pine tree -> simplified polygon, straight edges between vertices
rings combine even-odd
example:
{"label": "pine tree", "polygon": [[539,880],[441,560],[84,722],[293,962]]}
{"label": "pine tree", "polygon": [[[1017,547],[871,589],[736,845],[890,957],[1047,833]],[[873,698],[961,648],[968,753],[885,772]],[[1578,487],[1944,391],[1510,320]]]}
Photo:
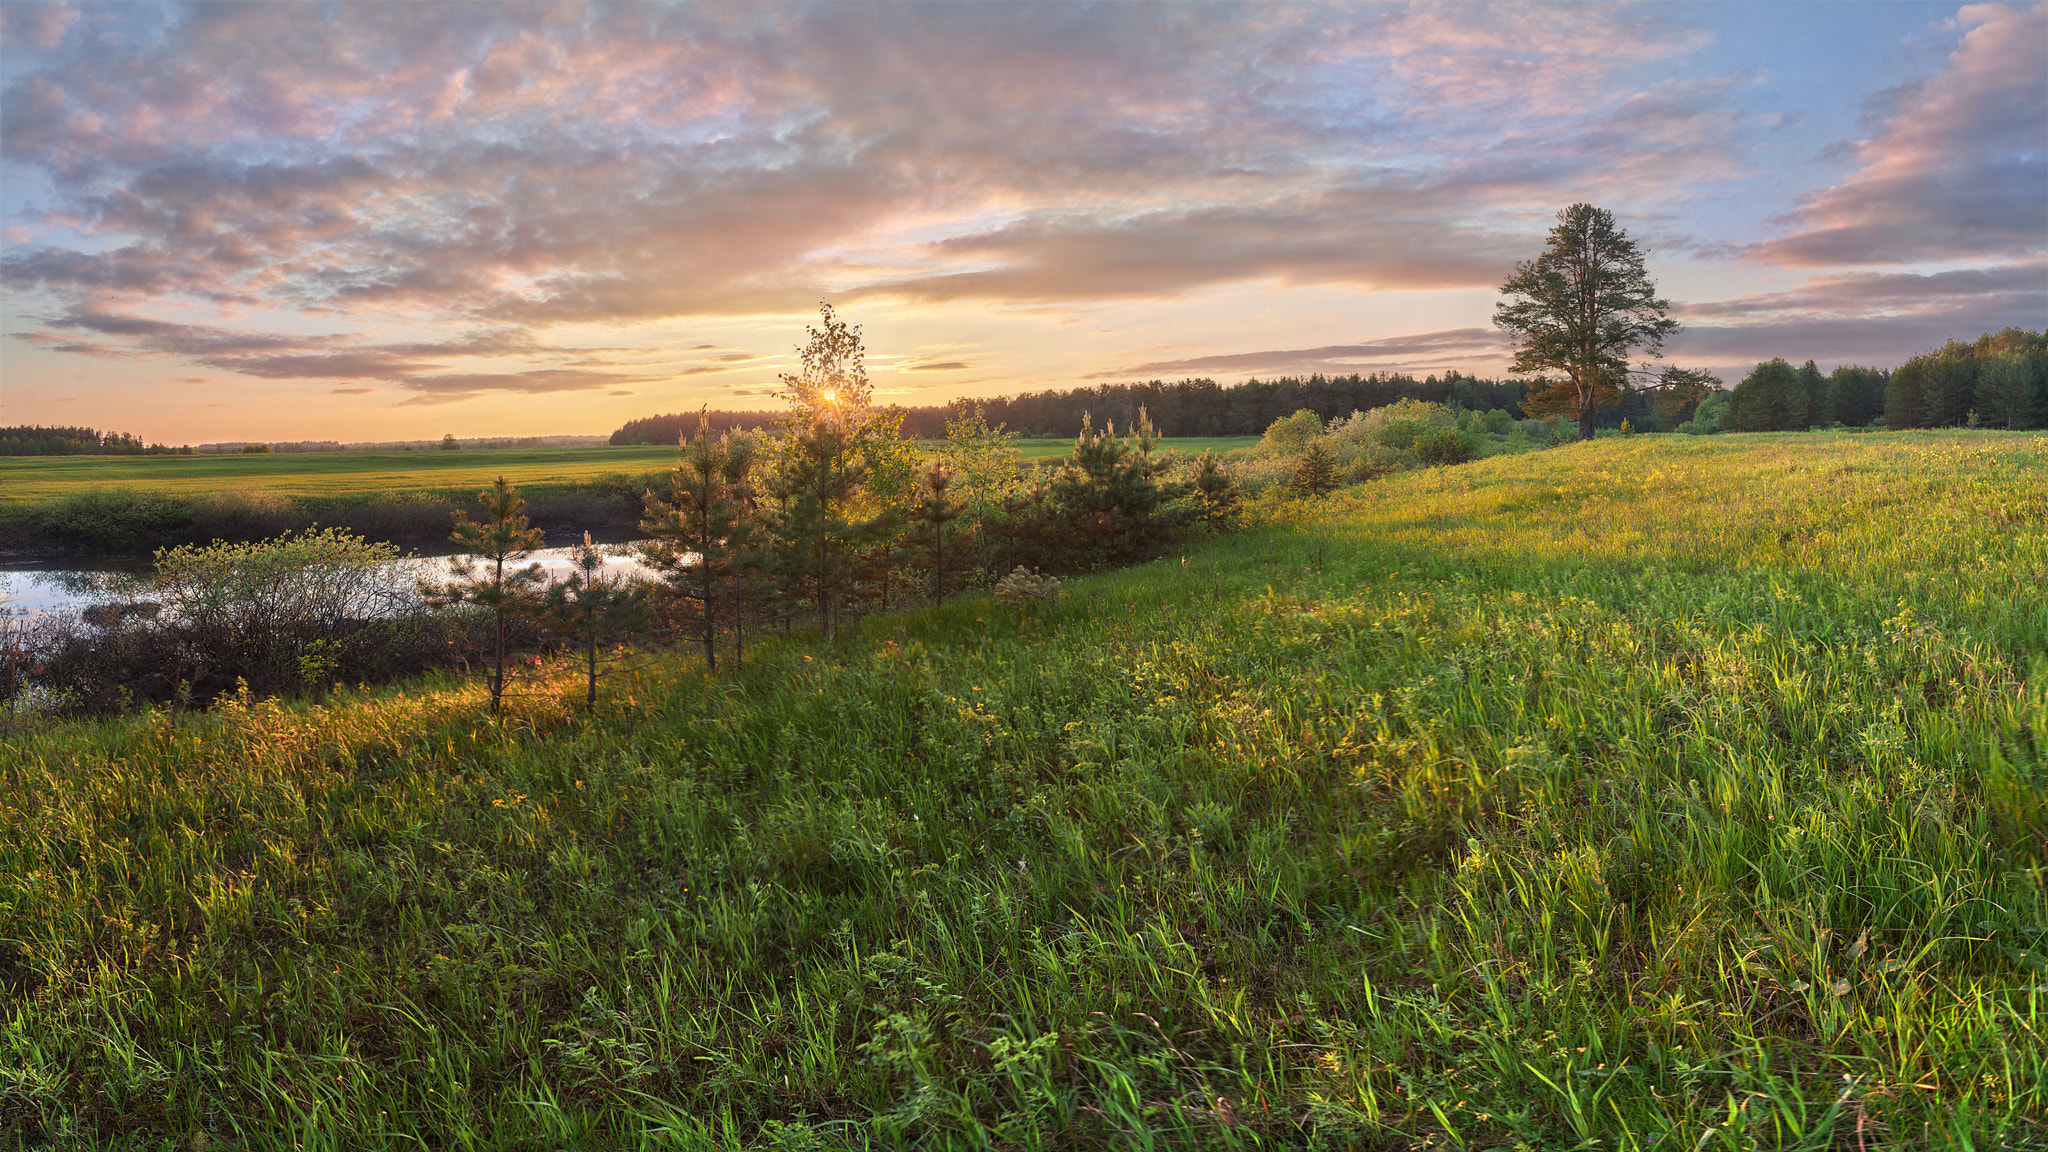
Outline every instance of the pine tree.
{"label": "pine tree", "polygon": [[744,488],[753,460],[752,441],[735,441],[728,435],[713,439],[708,414],[701,411],[697,437],[681,446],[678,465],[671,474],[668,499],[647,495],[648,516],[640,526],[653,538],[641,550],[648,565],[659,571],[699,632],[708,671],[717,671],[716,633],[720,616],[737,617],[737,604],[730,593],[735,579],[735,560],[746,550],[753,525]]}
{"label": "pine tree", "polygon": [[[441,606],[466,603],[491,613],[494,627],[492,670],[489,682],[491,712],[499,712],[505,691],[508,638],[514,620],[534,614],[545,578],[540,564],[516,565],[545,543],[543,533],[530,527],[518,490],[500,476],[478,496],[490,519],[475,523],[463,511],[456,511],[450,539],[464,548],[467,554],[450,557],[450,579],[444,583],[422,582],[422,591],[429,602]],[[478,560],[487,566],[486,572],[477,570]]]}
{"label": "pine tree", "polygon": [[1199,460],[1194,480],[1195,495],[1204,509],[1203,519],[1212,526],[1220,526],[1228,522],[1240,509],[1242,500],[1235,476],[1223,468],[1213,451],[1205,451]]}
{"label": "pine tree", "polygon": [[605,558],[586,531],[581,545],[572,549],[571,561],[576,571],[548,588],[542,609],[550,625],[573,641],[585,659],[587,682],[586,707],[595,708],[599,675],[599,648],[606,642],[638,631],[648,620],[647,588],[629,583],[621,576],[604,572]]}
{"label": "pine tree", "polygon": [[909,515],[915,530],[913,540],[924,553],[930,569],[929,603],[936,606],[943,600],[947,562],[947,545],[950,525],[966,511],[966,504],[948,497],[948,489],[954,478],[953,472],[941,460],[934,460],[919,472],[920,498]]}
{"label": "pine tree", "polygon": [[1833,422],[1833,417],[1827,378],[1820,373],[1814,360],[1809,359],[1797,372],[1798,382],[1788,409],[1796,406],[1797,418],[1790,421],[1788,430],[1803,431],[1818,427],[1824,427]]}
{"label": "pine tree", "polygon": [[1840,366],[1835,369],[1829,380],[1830,419],[1849,427],[1864,427],[1885,410],[1885,391],[1890,375],[1879,370],[1855,366]]}
{"label": "pine tree", "polygon": [[2027,357],[2015,352],[2005,352],[1989,357],[1981,366],[1976,390],[1975,409],[1989,427],[2016,430],[2030,426],[2036,418],[2034,367]]}
{"label": "pine tree", "polygon": [[1317,497],[1326,495],[1339,487],[1336,464],[1328,449],[1319,441],[1310,441],[1306,452],[1292,474],[1288,483],[1288,490],[1295,495]]}
{"label": "pine tree", "polygon": [[1647,273],[1644,251],[1617,225],[1611,212],[1581,202],[1559,212],[1546,251],[1534,261],[1518,263],[1515,275],[1502,285],[1493,323],[1508,333],[1516,351],[1511,371],[1517,374],[1561,372],[1562,378],[1539,376],[1521,406],[1532,414],[1569,414],[1578,420],[1580,440],[1592,440],[1599,409],[1635,392],[1661,393],[1683,402],[1697,399],[1719,382],[1700,371],[1629,364],[1638,349],[1655,361],[1666,339],[1680,329]]}
{"label": "pine tree", "polygon": [[1924,420],[1923,393],[1928,357],[1918,355],[1908,360],[1892,372],[1886,386],[1883,410],[1887,429],[1893,431],[1927,426]]}
{"label": "pine tree", "polygon": [[1735,388],[1732,400],[1733,429],[1740,432],[1777,431],[1806,428],[1806,393],[1798,372],[1781,357],[1760,364]]}

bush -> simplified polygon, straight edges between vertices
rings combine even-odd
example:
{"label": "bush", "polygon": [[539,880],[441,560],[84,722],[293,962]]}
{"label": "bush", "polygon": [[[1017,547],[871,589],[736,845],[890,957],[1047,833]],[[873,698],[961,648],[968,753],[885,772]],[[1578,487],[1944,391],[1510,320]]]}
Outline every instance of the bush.
{"label": "bush", "polygon": [[1476,446],[1453,427],[1422,427],[1417,430],[1411,448],[1423,462],[1433,466],[1463,463],[1477,457]]}
{"label": "bush", "polygon": [[1313,440],[1323,435],[1324,429],[1320,418],[1312,410],[1300,409],[1291,415],[1274,421],[1265,431],[1261,448],[1291,453],[1301,451]]}
{"label": "bush", "polygon": [[146,701],[203,704],[245,682],[257,695],[319,693],[334,681],[375,682],[437,666],[464,650],[471,622],[460,616],[436,616],[418,599],[412,579],[394,567],[398,549],[327,528],[265,541],[158,550],[156,571],[148,577],[103,580],[100,590],[116,602],[76,623],[46,617],[36,622],[25,641],[33,671],[22,686],[71,711],[112,711]]}

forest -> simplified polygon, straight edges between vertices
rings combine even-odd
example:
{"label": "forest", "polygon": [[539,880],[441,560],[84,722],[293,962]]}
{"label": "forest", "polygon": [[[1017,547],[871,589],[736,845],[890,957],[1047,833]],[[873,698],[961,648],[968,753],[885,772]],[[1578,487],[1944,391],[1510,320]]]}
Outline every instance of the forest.
{"label": "forest", "polygon": [[1801,431],[1832,426],[1857,427],[1879,425],[1892,431],[1916,428],[1967,427],[2014,430],[2048,427],[2048,333],[2011,328],[1967,342],[1950,340],[1942,348],[1918,355],[1892,370],[1843,365],[1824,377],[1811,359],[1797,369],[1782,358],[1762,363],[1734,388],[1728,426],[1733,431]]}
{"label": "forest", "polygon": [[67,426],[19,425],[0,427],[0,456],[131,455],[190,455],[194,450],[189,446],[173,447],[161,444],[147,444],[130,433],[104,432],[89,427]]}
{"label": "forest", "polygon": [[[1601,409],[1596,422],[1600,428],[1617,429],[1626,421],[1636,432],[1804,431],[1811,428],[1880,426],[1892,430],[1928,427],[2036,428],[2048,426],[2048,334],[2012,328],[1968,342],[1952,340],[1893,369],[1843,365],[1824,375],[1812,359],[1797,368],[1781,357],[1760,364],[1734,388],[1664,412],[1648,396],[1632,392]],[[1306,409],[1326,423],[1407,399],[1478,412],[1499,409],[1520,420],[1531,382],[1477,377],[1453,370],[1420,378],[1401,373],[1250,379],[1232,386],[1205,378],[1091,386],[899,409],[906,437],[942,438],[947,422],[975,410],[990,424],[1026,438],[1071,438],[1087,418],[1128,427],[1142,408],[1162,437],[1259,436],[1276,420]],[[673,413],[631,420],[611,435],[612,445],[672,444],[696,429],[699,413]],[[705,412],[713,431],[773,428],[784,415],[777,410]]]}

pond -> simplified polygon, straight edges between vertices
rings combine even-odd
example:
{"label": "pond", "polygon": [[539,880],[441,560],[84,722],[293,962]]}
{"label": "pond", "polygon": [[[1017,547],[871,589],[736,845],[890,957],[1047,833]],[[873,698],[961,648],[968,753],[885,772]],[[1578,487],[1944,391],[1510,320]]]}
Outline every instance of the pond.
{"label": "pond", "polygon": [[[98,588],[99,578],[110,574],[147,575],[153,565],[147,556],[103,556],[0,560],[0,614],[8,616],[73,613],[111,598]],[[607,557],[605,572],[649,577],[653,575],[634,555],[631,541],[600,544]],[[563,579],[573,571],[570,546],[537,549],[526,562],[541,564],[550,580]],[[420,577],[445,575],[450,555],[408,555],[394,565],[407,574]]]}

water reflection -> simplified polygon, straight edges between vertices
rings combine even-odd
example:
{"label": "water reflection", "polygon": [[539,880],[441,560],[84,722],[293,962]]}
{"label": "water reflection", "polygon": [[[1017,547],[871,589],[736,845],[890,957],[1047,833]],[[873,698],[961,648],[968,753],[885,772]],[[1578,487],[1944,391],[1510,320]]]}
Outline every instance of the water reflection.
{"label": "water reflection", "polygon": [[[0,563],[0,613],[18,615],[76,612],[91,604],[132,600],[134,585],[153,568],[148,558],[76,558]],[[409,555],[392,564],[394,581],[407,586],[421,578],[445,578],[451,555]],[[627,542],[599,545],[606,558],[605,573],[652,579],[653,573],[637,559],[636,544]],[[537,550],[520,564],[540,563],[550,581],[564,579],[574,570],[569,547]]]}

